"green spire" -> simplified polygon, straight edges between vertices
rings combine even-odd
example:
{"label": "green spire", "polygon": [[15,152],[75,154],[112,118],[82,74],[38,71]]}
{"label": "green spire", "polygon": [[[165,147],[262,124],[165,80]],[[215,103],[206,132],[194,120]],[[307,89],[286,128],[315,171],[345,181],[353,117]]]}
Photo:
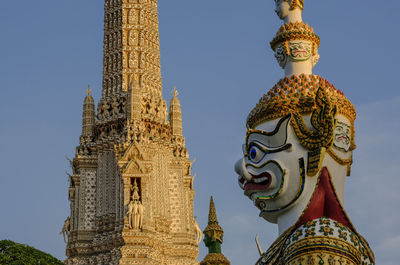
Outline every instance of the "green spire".
{"label": "green spire", "polygon": [[223,242],[223,236],[224,232],[221,226],[219,225],[217,217],[216,212],[214,201],[211,195],[208,222],[208,226],[205,228],[204,233],[205,237],[204,238],[204,242],[209,251],[209,253],[199,265],[230,265],[229,260],[222,254],[221,250],[221,246]]}
{"label": "green spire", "polygon": [[[222,228],[218,223],[215,206],[213,199],[211,195],[209,211],[208,224],[204,231],[205,237],[205,242],[210,251],[210,253],[221,253],[221,252],[220,248],[223,241],[223,234],[224,232]],[[206,241],[207,236],[211,241],[210,242],[206,242]],[[212,249],[211,250],[209,246],[213,245]]]}

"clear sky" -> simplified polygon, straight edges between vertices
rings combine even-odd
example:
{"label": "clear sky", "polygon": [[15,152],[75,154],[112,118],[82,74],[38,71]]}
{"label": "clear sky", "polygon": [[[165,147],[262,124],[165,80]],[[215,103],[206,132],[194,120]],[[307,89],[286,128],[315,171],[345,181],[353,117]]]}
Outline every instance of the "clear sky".
{"label": "clear sky", "polygon": [[[73,157],[81,130],[81,110],[86,88],[90,83],[96,101],[100,99],[102,71],[103,0],[19,0],[2,2],[0,10],[1,41],[0,46],[0,239],[9,239],[28,244],[64,259],[65,245],[59,232],[69,212],[67,196],[68,179],[65,171],[69,171],[66,156]],[[197,174],[195,185],[195,214],[202,229],[206,226],[208,212],[209,196],[214,195],[219,220],[225,231],[223,251],[233,265],[254,264],[258,257],[254,236],[259,233],[261,246],[266,249],[277,236],[277,227],[258,217],[258,211],[239,189],[232,164],[241,157],[241,145],[244,141],[246,116],[261,96],[277,82],[283,75],[268,45],[281,23],[273,11],[273,0],[242,1],[238,0],[159,0],[161,51],[164,96],[169,102],[171,89],[175,84],[179,90],[183,110],[184,132],[191,159],[197,158],[192,171]],[[358,231],[368,240],[380,265],[398,265],[400,258],[400,206],[400,162],[398,137],[400,128],[399,53],[398,46],[400,41],[398,13],[400,9],[400,0],[377,1],[368,0],[334,1],[305,0],[304,20],[310,24],[321,38],[320,61],[313,71],[330,81],[354,103],[358,111],[356,126],[356,142],[358,146],[354,153],[354,163],[347,187],[345,208]],[[201,245],[200,260],[205,256],[205,248]]]}

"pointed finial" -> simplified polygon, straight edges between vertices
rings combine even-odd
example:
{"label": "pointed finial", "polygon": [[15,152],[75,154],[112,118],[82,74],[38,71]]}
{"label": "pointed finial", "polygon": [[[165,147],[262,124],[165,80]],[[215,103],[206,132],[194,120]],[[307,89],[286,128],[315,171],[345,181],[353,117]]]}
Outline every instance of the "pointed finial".
{"label": "pointed finial", "polygon": [[86,91],[88,96],[91,96],[92,89],[91,91],[90,86],[89,84],[88,87],[87,91]]}
{"label": "pointed finial", "polygon": [[210,203],[209,213],[208,222],[209,225],[215,224],[219,224],[218,223],[216,212],[215,206],[213,198],[213,196],[211,196]]}
{"label": "pointed finial", "polygon": [[175,85],[172,91],[172,96],[176,98],[179,94],[179,93],[176,88],[176,87]]}
{"label": "pointed finial", "polygon": [[221,226],[218,223],[215,206],[214,201],[212,195],[210,199],[210,204],[208,221],[208,225],[205,229],[204,232],[211,240],[213,242],[220,241],[218,242],[222,243],[223,230]]}

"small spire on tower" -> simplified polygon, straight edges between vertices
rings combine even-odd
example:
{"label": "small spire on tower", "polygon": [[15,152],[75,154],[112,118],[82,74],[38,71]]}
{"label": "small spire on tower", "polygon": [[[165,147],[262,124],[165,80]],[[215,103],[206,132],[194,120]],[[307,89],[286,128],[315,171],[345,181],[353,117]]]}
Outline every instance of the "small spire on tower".
{"label": "small spire on tower", "polygon": [[214,201],[212,195],[210,199],[210,204],[208,222],[208,226],[205,228],[204,233],[205,237],[204,238],[204,242],[209,251],[208,255],[204,258],[200,265],[230,265],[229,260],[223,255],[221,250],[221,246],[223,242],[223,236],[224,232],[221,226],[219,225],[217,217],[216,212]]}
{"label": "small spire on tower", "polygon": [[88,96],[91,96],[92,91],[90,87],[90,83],[88,86],[87,92],[86,90]]}
{"label": "small spire on tower", "polygon": [[82,137],[92,137],[94,133],[95,119],[95,105],[93,97],[91,96],[91,92],[90,85],[88,85],[87,94],[87,95],[84,100],[83,108],[82,121]]}
{"label": "small spire on tower", "polygon": [[179,93],[176,88],[176,87],[175,85],[172,91],[172,96],[176,98],[179,94]]}
{"label": "small spire on tower", "polygon": [[182,137],[183,136],[182,127],[182,120],[181,105],[179,100],[177,96],[180,94],[178,92],[175,86],[172,91],[172,97],[170,102],[169,119],[170,124],[172,131],[173,136],[178,136]]}

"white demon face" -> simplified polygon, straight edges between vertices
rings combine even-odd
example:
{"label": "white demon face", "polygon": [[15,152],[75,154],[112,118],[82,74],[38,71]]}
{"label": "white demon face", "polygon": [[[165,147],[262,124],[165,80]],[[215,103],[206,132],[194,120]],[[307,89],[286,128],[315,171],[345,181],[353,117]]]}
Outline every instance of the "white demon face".
{"label": "white demon face", "polygon": [[344,150],[342,151],[348,152],[351,146],[351,133],[352,135],[350,122],[345,118],[339,115],[337,121],[336,126],[334,132],[334,146],[339,149]]}
{"label": "white demon face", "polygon": [[289,115],[281,119],[266,122],[258,126],[256,130],[249,130],[246,138],[246,142],[243,146],[244,157],[237,162],[235,166],[235,170],[239,176],[238,182],[240,187],[244,190],[244,194],[249,197],[262,212],[264,218],[272,222],[276,222],[275,218],[268,219],[269,214],[274,216],[279,212],[289,207],[298,199],[301,194],[305,179],[304,174],[304,160],[307,155],[307,151],[299,144],[290,125],[291,116]]}

